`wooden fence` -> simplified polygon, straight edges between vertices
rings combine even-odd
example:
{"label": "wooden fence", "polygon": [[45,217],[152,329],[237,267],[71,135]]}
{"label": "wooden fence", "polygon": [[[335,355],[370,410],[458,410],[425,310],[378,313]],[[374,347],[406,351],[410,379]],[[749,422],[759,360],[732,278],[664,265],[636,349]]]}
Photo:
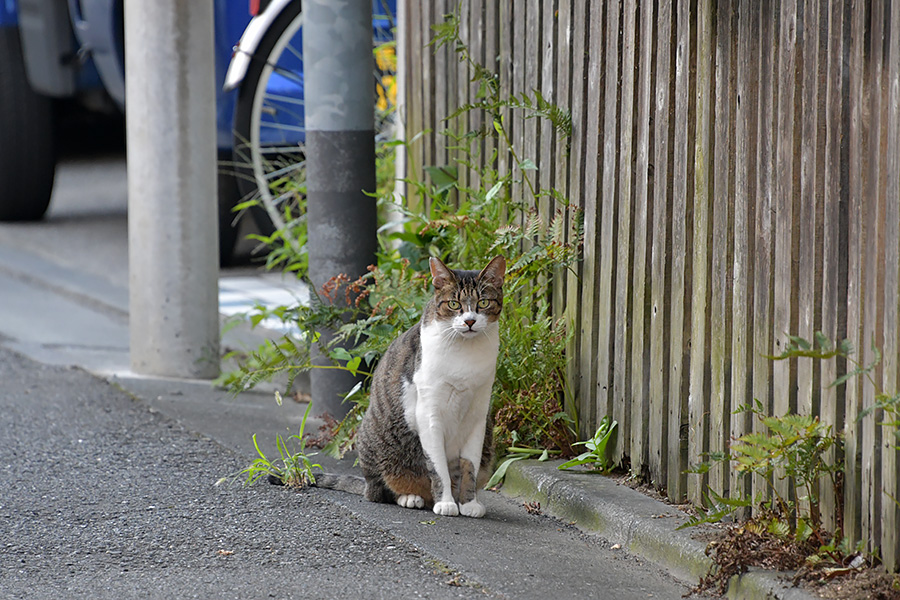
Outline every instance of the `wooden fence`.
{"label": "wooden fence", "polygon": [[[557,286],[556,307],[565,310],[576,333],[572,349],[572,373],[584,437],[607,414],[620,423],[614,455],[648,477],[674,500],[700,501],[707,484],[722,493],[761,490],[762,481],[749,481],[722,467],[701,476],[684,474],[709,451],[726,450],[730,439],[759,428],[750,414],[733,411],[757,398],[775,416],[793,412],[816,415],[846,434],[843,502],[824,491],[823,500],[832,526],[842,505],[844,532],[877,548],[892,569],[900,560],[900,485],[898,451],[891,447],[893,433],[872,417],[856,419],[874,400],[874,389],[857,378],[844,387],[825,387],[848,368],[841,360],[772,362],[764,356],[780,353],[789,332],[810,339],[818,329],[833,339],[849,338],[865,363],[881,348],[885,357],[874,376],[886,391],[900,388],[900,0],[675,0],[410,0],[405,4],[407,133],[442,127],[441,119],[475,95],[467,72],[449,47],[432,53],[430,25],[459,10],[462,38],[478,61],[497,72],[506,95],[535,91],[572,112],[571,148],[540,120],[509,119],[515,147],[537,165],[540,185],[557,189],[585,211],[585,242],[580,274]],[[411,148],[419,166],[453,161],[440,140],[425,140]],[[471,113],[462,128],[477,126],[481,116]]]}

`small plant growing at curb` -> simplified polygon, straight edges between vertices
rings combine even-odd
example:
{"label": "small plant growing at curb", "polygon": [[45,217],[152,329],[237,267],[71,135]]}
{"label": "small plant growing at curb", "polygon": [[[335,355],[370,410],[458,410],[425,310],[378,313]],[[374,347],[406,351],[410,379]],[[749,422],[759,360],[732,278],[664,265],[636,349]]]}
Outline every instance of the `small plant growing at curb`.
{"label": "small plant growing at curb", "polygon": [[[224,477],[217,481],[217,485],[230,481],[236,482],[242,479],[245,487],[253,484],[263,478],[267,478],[270,482],[300,489],[315,483],[314,469],[322,470],[321,465],[312,462],[310,458],[316,454],[306,454],[305,426],[313,404],[308,404],[297,433],[284,439],[280,434],[276,435],[276,446],[280,457],[271,459],[265,455],[257,443],[256,434],[252,435],[254,446],[259,456],[251,464],[232,476]],[[275,396],[280,404],[280,393]]]}
{"label": "small plant growing at curb", "polygon": [[587,451],[557,467],[561,470],[571,469],[576,466],[586,465],[591,469],[602,472],[608,471],[612,466],[608,458],[606,449],[616,432],[617,428],[617,421],[611,420],[608,416],[604,416],[597,430],[591,439],[581,442],[577,442],[572,446],[584,445]]}

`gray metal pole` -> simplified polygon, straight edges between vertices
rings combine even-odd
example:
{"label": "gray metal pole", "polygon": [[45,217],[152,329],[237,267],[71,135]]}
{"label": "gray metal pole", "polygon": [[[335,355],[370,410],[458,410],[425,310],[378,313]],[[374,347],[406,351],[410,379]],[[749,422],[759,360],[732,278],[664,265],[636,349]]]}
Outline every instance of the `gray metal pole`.
{"label": "gray metal pole", "polygon": [[[371,0],[304,0],[303,41],[307,168],[309,277],[317,290],[334,275],[345,274],[353,279],[365,273],[368,265],[375,262],[377,217],[375,200],[364,193],[375,191],[373,44]],[[313,401],[318,408],[341,417],[349,408],[340,397],[353,387],[355,380],[349,373],[331,370],[314,370],[311,374],[311,389]]]}
{"label": "gray metal pole", "polygon": [[130,351],[132,368],[136,373],[176,377],[211,378],[219,373],[218,276],[216,186],[215,91],[213,41],[213,0],[125,0],[126,98],[130,296]]}

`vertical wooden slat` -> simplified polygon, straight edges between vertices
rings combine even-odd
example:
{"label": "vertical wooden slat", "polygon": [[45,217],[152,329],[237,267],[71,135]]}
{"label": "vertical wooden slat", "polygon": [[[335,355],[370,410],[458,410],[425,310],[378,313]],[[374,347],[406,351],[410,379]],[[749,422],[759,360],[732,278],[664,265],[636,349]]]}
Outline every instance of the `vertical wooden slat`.
{"label": "vertical wooden slat", "polygon": [[[557,55],[555,77],[557,105],[569,109],[573,124],[573,134],[568,138],[557,134],[554,152],[556,156],[554,177],[556,188],[571,206],[565,210],[570,232],[576,215],[577,200],[570,198],[568,171],[575,165],[570,162],[568,149],[575,139],[582,140],[585,133],[582,114],[574,115],[570,79],[573,66],[572,49],[572,26],[573,0],[560,0],[558,5],[557,32]],[[553,294],[554,310],[557,318],[564,317],[570,335],[567,342],[566,353],[568,357],[580,356],[581,325],[579,264],[573,270],[556,273]],[[580,399],[578,361],[574,358],[567,361],[566,376],[569,383],[569,392],[564,409],[580,420],[585,415],[578,403]]]}
{"label": "vertical wooden slat", "polygon": [[[582,271],[581,316],[580,390],[583,401],[582,420],[583,436],[591,435],[600,419],[608,413],[607,399],[596,385],[597,369],[604,366],[597,362],[598,346],[596,335],[599,321],[603,316],[598,305],[598,292],[602,285],[597,274],[598,254],[602,253],[602,237],[598,235],[600,224],[600,214],[597,169],[599,150],[599,118],[601,102],[604,96],[602,88],[603,80],[600,74],[602,66],[603,10],[597,8],[584,18],[589,18],[587,78],[584,86],[578,86],[573,78],[573,100],[576,86],[585,90],[586,98],[581,105],[585,114],[585,142],[582,160],[584,166],[581,188],[583,195],[585,243],[600,251],[585,253]],[[576,59],[578,58],[576,41]],[[578,73],[577,67],[572,73]]]}
{"label": "vertical wooden slat", "polygon": [[711,186],[711,162],[712,140],[711,136],[712,54],[712,8],[709,0],[700,0],[698,4],[696,66],[696,137],[693,148],[694,181],[692,232],[691,285],[692,289],[691,320],[691,363],[689,413],[691,435],[702,429],[703,433],[697,436],[693,449],[689,448],[691,462],[699,462],[701,453],[708,451],[710,431],[709,417],[710,413],[708,311],[709,301],[709,274]]}
{"label": "vertical wooden slat", "polygon": [[[822,279],[822,332],[835,343],[846,336],[847,252],[847,191],[845,176],[847,165],[842,165],[842,149],[845,143],[843,110],[844,12],[843,4],[835,2],[828,9],[826,68],[824,194],[824,202],[822,250],[823,254]],[[821,400],[820,415],[822,422],[838,431],[843,420],[844,387],[836,388],[829,385],[838,378],[838,360],[833,359],[821,362]],[[840,516],[835,514],[838,504],[830,483],[825,481],[819,490],[826,527],[832,531],[840,524]],[[828,464],[840,459],[832,448],[824,457]]]}
{"label": "vertical wooden slat", "polygon": [[[819,106],[819,25],[818,20],[819,0],[803,0],[803,23],[800,40],[802,61],[800,101],[801,105],[800,135],[802,140],[799,165],[800,171],[800,221],[798,225],[799,242],[798,300],[798,324],[796,333],[807,340],[812,340],[818,320],[816,316],[818,306],[816,291],[817,282],[821,280],[821,264],[817,259],[819,235],[817,237],[818,221],[818,168],[819,130],[818,126]],[[797,360],[797,413],[808,415],[813,414],[814,398],[818,400],[818,386],[817,367],[811,358]]]}
{"label": "vertical wooden slat", "polygon": [[[513,41],[515,34],[514,21],[513,2],[500,2],[498,16],[499,37],[498,58],[500,94],[500,98],[507,98],[513,91],[514,70],[513,63],[515,52],[515,47]],[[498,156],[498,173],[500,177],[504,177],[513,172],[509,150],[502,140],[497,144]],[[503,126],[506,131],[511,132],[514,120],[510,109],[503,109],[500,114]],[[514,186],[510,186],[510,193],[513,193]]]}
{"label": "vertical wooden slat", "polygon": [[[499,19],[499,2],[483,1],[484,39],[483,43],[484,55],[484,66],[490,71],[500,77],[501,70],[500,59],[500,48],[499,43],[502,24]],[[487,167],[497,168],[496,160],[492,158],[496,148],[493,125],[490,121],[491,115],[485,114],[483,125],[485,129],[484,150],[484,162]]]}
{"label": "vertical wooden slat", "polygon": [[[534,98],[533,90],[540,87],[541,61],[541,5],[540,0],[521,0],[526,6],[525,41],[524,57],[525,69],[525,78],[521,92],[529,97]],[[540,147],[540,135],[539,118],[529,118],[524,120],[522,152],[521,159],[533,161],[539,168],[550,168],[549,164],[543,165],[538,154]],[[535,190],[539,186],[540,176],[540,171],[527,171],[522,173],[523,178],[527,176]],[[531,196],[530,189],[527,185],[523,191],[523,199],[530,208],[537,199]]]}
{"label": "vertical wooden slat", "polygon": [[597,6],[598,0],[573,0],[571,19],[572,70],[570,86],[571,104],[570,110],[573,120],[574,136],[569,150],[568,193],[570,200],[578,206],[584,206],[584,187],[589,179],[594,176],[595,170],[591,165],[596,158],[594,154],[586,154],[585,146],[592,136],[598,135],[598,129],[589,125],[587,120],[591,117],[591,110],[588,103],[595,100],[597,96],[589,89],[593,75],[589,76],[589,68],[596,62],[602,64],[603,48],[593,46],[593,37],[587,38],[592,30],[587,23],[595,21],[595,13],[602,13],[602,2]]}
{"label": "vertical wooden slat", "polygon": [[[633,302],[632,286],[634,285],[633,274],[642,258],[636,258],[636,229],[642,225],[638,213],[639,208],[635,206],[633,184],[635,93],[636,10],[638,0],[624,0],[622,21],[621,94],[620,107],[619,214],[619,251],[628,254],[631,270],[624,273],[622,278],[616,278],[621,294]],[[629,443],[632,468],[638,471],[646,464],[645,426],[647,422],[643,395],[634,396],[635,389],[632,380],[634,364],[632,354],[634,341],[638,334],[635,330],[635,307],[631,304],[626,323],[629,330],[629,343],[616,350],[625,366],[625,379],[622,383],[631,407],[631,426]],[[633,232],[633,236],[623,235],[625,226]],[[623,242],[632,242],[625,248]],[[624,218],[627,211],[628,223]]]}
{"label": "vertical wooden slat", "polygon": [[[512,9],[512,54],[511,63],[512,67],[511,94],[520,97],[526,86],[526,21],[527,2],[511,3]],[[522,111],[511,111],[507,127],[509,135],[519,160],[524,159],[524,117]],[[511,188],[513,202],[520,202],[524,201],[522,174],[516,163],[517,158],[510,156],[510,171],[513,181]]]}
{"label": "vertical wooden slat", "polygon": [[[736,41],[733,16],[734,12],[730,0],[720,0],[716,9],[715,40],[715,116],[712,199],[712,234],[710,292],[710,383],[709,452],[724,452],[728,441],[731,407],[729,374],[731,361],[731,292],[733,196],[732,176],[733,168],[733,128],[732,113],[734,81],[732,65],[733,45]],[[710,471],[710,485],[723,494],[730,483],[726,463],[721,463]]]}
{"label": "vertical wooden slat", "polygon": [[[540,84],[539,88],[543,97],[549,102],[559,104],[556,94],[555,77],[557,65],[555,32],[556,28],[556,20],[554,16],[557,12],[559,0],[541,0],[540,42],[539,51],[541,56],[540,69]],[[555,184],[556,159],[555,152],[556,131],[549,119],[540,119],[539,181],[541,190],[550,190]],[[543,217],[549,220],[551,214],[552,200],[547,196],[541,196],[540,201],[540,212]]]}
{"label": "vertical wooden slat", "polygon": [[[765,408],[771,408],[771,372],[770,361],[765,357],[772,352],[771,345],[773,224],[773,202],[774,118],[775,90],[774,81],[776,40],[774,32],[774,18],[772,0],[762,0],[760,9],[759,102],[757,161],[757,195],[754,229],[753,356],[753,398],[762,402]],[[753,494],[768,494],[766,483],[757,478],[753,482]],[[758,419],[752,419],[752,426],[754,433],[762,429]]]}
{"label": "vertical wooden slat", "polygon": [[[542,96],[550,102],[563,106],[557,94],[556,79],[556,71],[558,67],[556,35],[556,21],[560,0],[542,0],[541,39],[541,66],[540,87]],[[540,188],[549,192],[556,184],[555,174],[557,169],[556,142],[557,132],[549,119],[541,119],[540,150]],[[554,319],[563,317],[564,306],[562,301],[565,296],[565,274],[556,269],[552,274],[551,291],[552,308]],[[565,212],[548,193],[541,196],[539,200],[539,212],[548,224],[557,212],[563,219]]]}
{"label": "vertical wooden slat", "polygon": [[[632,211],[630,182],[632,101],[625,85],[619,85],[619,72],[622,77],[622,84],[631,80],[619,54],[619,45],[621,37],[622,5],[612,6],[607,20],[606,57],[606,123],[604,133],[604,172],[603,195],[616,198],[616,247],[615,310],[616,318],[613,361],[613,404],[617,409],[617,418],[619,426],[616,455],[630,455],[634,468],[640,469],[642,457],[633,453],[631,442],[634,421],[642,421],[643,414],[634,412],[631,405],[629,373],[630,326],[629,285],[632,258],[630,250]],[[627,166],[627,177],[622,174]]]}
{"label": "vertical wooden slat", "polygon": [[[882,159],[886,138],[882,119],[883,91],[885,7],[884,0],[873,0],[871,8],[868,66],[870,135],[868,141],[869,162],[867,171],[868,191],[863,197],[863,210],[865,222],[864,264],[863,268],[865,296],[863,304],[862,357],[867,365],[875,360],[875,348],[883,348],[880,314],[883,282],[884,181]],[[861,486],[862,502],[862,527],[873,548],[879,544],[881,535],[881,480],[880,457],[881,430],[875,418],[862,419],[861,449],[862,453]],[[875,389],[870,385],[863,385],[862,409],[874,406]],[[881,375],[881,364],[874,374],[877,383]]]}
{"label": "vertical wooden slat", "polygon": [[[771,354],[779,354],[787,344],[787,335],[796,330],[795,272],[793,266],[795,222],[793,217],[794,203],[795,110],[796,94],[797,6],[791,2],[783,2],[779,17],[780,32],[778,61],[775,164],[775,230],[773,332],[774,344]],[[779,417],[796,410],[796,385],[792,372],[795,368],[794,361],[778,361],[773,366],[773,414]],[[790,481],[783,478],[784,471],[776,468],[774,486],[782,498],[790,498]]]}
{"label": "vertical wooden slat", "polygon": [[[484,20],[483,0],[469,0],[468,21],[468,36],[469,51],[474,61],[478,64],[486,66],[484,51],[484,45],[486,34]],[[470,104],[476,101],[477,84],[470,82],[472,76],[467,63],[459,62],[458,80],[461,92],[459,105]],[[483,129],[484,113],[479,110],[467,111],[466,117],[467,121],[462,133],[477,132]],[[465,144],[470,150],[471,156],[476,165],[483,165],[483,138],[476,136],[468,140]],[[466,178],[461,182],[467,186],[477,190],[480,180],[478,169],[468,169],[463,169],[466,173]]]}
{"label": "vertical wooden slat", "polygon": [[[571,41],[570,109],[573,121],[573,136],[568,150],[567,193],[571,205],[586,209],[587,196],[581,191],[586,179],[596,178],[595,170],[586,167],[584,148],[592,136],[598,135],[597,129],[586,126],[591,113],[587,106],[588,72],[588,57],[594,56],[592,63],[602,56],[602,47],[589,53],[586,48],[588,32],[587,24],[592,4],[590,0],[573,0],[569,18]],[[567,348],[568,355],[574,357],[570,361],[570,382],[577,395],[580,435],[585,439],[593,434],[595,406],[598,401],[590,388],[584,384],[585,375],[590,379],[589,372],[582,368],[581,357],[585,355],[584,331],[591,326],[590,320],[585,320],[582,298],[584,276],[580,271],[570,275],[567,287],[567,309],[570,315],[568,322],[578,324],[575,333]],[[583,257],[596,256],[596,248],[586,251]],[[575,211],[570,211],[570,216],[573,220],[579,217]]]}
{"label": "vertical wooden slat", "polygon": [[[687,1],[676,4],[676,21],[674,63],[674,118],[672,178],[673,184],[673,197],[671,207],[671,292],[672,298],[670,324],[672,332],[670,338],[671,352],[690,356],[689,360],[682,363],[682,377],[689,377],[688,395],[677,404],[683,409],[687,405],[687,416],[683,412],[679,417],[682,423],[687,421],[688,460],[691,465],[701,462],[705,446],[704,410],[702,392],[695,389],[691,329],[691,317],[694,294],[688,291],[687,283],[691,278],[690,263],[688,259],[691,246],[689,224],[692,218],[694,165],[691,154],[693,135],[689,113],[691,102],[691,6]],[[688,496],[691,501],[701,502],[707,479],[704,475],[688,481]]]}
{"label": "vertical wooden slat", "polygon": [[[848,156],[849,160],[848,247],[847,338],[858,352],[857,358],[861,359],[862,307],[864,298],[863,257],[864,233],[863,205],[867,159],[865,150],[868,134],[864,115],[865,65],[864,60],[866,21],[863,0],[859,0],[851,5],[849,69],[849,139]],[[862,393],[861,378],[853,378],[846,384],[846,414],[844,426],[845,442],[844,533],[854,541],[862,539],[862,511],[863,499],[861,495],[861,449],[860,445],[861,429],[858,420]]]}
{"label": "vertical wooden slat", "polygon": [[[735,181],[732,344],[731,414],[730,433],[734,439],[752,430],[748,412],[736,412],[737,407],[752,403],[752,385],[751,330],[754,240],[751,234],[756,196],[756,151],[758,104],[759,3],[738,2],[738,45],[736,65],[735,120]],[[742,497],[749,493],[747,477],[730,468],[730,491],[733,497]]]}
{"label": "vertical wooden slat", "polygon": [[[431,40],[431,29],[433,10],[432,3],[423,3],[419,5],[421,21],[418,25],[420,45],[416,50],[421,53],[422,100],[422,132],[426,129],[435,130],[435,109],[434,98],[436,90],[434,84],[434,60],[435,56],[432,48],[428,45]],[[435,135],[423,135],[420,168],[434,164],[435,158]],[[420,181],[425,181],[424,171],[420,171]],[[424,205],[425,210],[431,207]]]}
{"label": "vertical wooden slat", "polygon": [[641,434],[646,443],[643,453],[647,458],[651,479],[658,487],[665,485],[666,451],[665,438],[667,413],[664,408],[660,385],[656,397],[650,394],[651,369],[650,358],[653,341],[648,337],[651,312],[649,305],[650,258],[652,206],[650,202],[652,191],[649,179],[650,134],[652,82],[652,72],[651,67],[654,17],[652,0],[642,0],[639,5],[640,21],[635,23],[635,34],[637,86],[636,95],[636,133],[634,243],[633,305],[634,309],[632,325],[634,331],[632,351],[632,393],[634,399],[640,398],[648,417]]}
{"label": "vertical wooden slat", "polygon": [[[885,170],[887,174],[885,201],[885,250],[884,259],[886,267],[884,293],[884,362],[883,389],[888,392],[900,391],[900,313],[900,3],[895,0],[891,5],[890,22],[892,27],[888,52],[886,76],[887,98],[887,145]],[[898,459],[900,440],[894,434],[897,428],[891,425],[883,429],[882,458],[882,537],[881,541],[882,557],[888,571],[900,571],[900,463]]]}
{"label": "vertical wooden slat", "polygon": [[[469,88],[467,63],[459,60],[453,48],[449,48],[446,55],[453,93],[448,99],[448,115],[468,102],[468,92]],[[448,6],[448,10],[455,11],[459,19],[459,28],[460,38],[473,56],[477,57],[478,47],[472,42],[471,11],[472,0],[457,0],[457,4]],[[470,170],[458,161],[467,159],[464,149],[456,149],[449,152],[449,162],[458,168],[458,180],[459,190],[456,201],[460,203],[466,199],[465,191],[470,183]],[[470,120],[474,115],[464,111],[454,119],[444,124],[452,132],[454,137],[464,134],[469,131]],[[446,141],[448,145],[456,147],[465,146],[472,148],[471,139],[466,139],[460,143],[449,137]]]}
{"label": "vertical wooden slat", "polygon": [[682,499],[686,492],[681,446],[681,426],[687,395],[684,387],[683,328],[670,326],[672,292],[670,288],[672,263],[683,258],[673,256],[671,249],[670,223],[668,206],[672,200],[672,180],[670,176],[672,122],[671,117],[674,79],[672,69],[673,12],[671,3],[660,3],[657,14],[655,93],[653,120],[654,128],[654,165],[652,258],[651,267],[651,338],[654,342],[651,357],[651,398],[659,397],[663,405],[658,409],[666,413],[667,430],[666,469],[667,477],[666,488],[670,498]]}
{"label": "vertical wooden slat", "polygon": [[[433,97],[434,107],[434,115],[432,124],[435,134],[436,145],[434,151],[433,165],[444,166],[448,164],[447,139],[441,133],[446,129],[447,125],[444,120],[449,113],[448,106],[453,93],[450,83],[449,69],[456,63],[448,61],[447,54],[452,50],[446,46],[439,49],[432,45],[430,49],[434,56],[434,93]],[[443,15],[447,13],[447,0],[434,0],[433,4],[432,23],[440,23],[443,19]],[[430,30],[428,34],[428,41],[434,38]]]}
{"label": "vertical wooden slat", "polygon": [[[557,105],[569,111],[573,122],[573,135],[568,139],[561,135],[556,135],[554,153],[556,157],[554,178],[555,188],[570,202],[578,202],[570,197],[568,173],[575,163],[570,162],[569,148],[575,137],[584,138],[585,131],[582,109],[577,117],[574,112],[571,80],[574,72],[580,73],[583,67],[575,64],[576,59],[573,55],[573,18],[582,18],[575,10],[584,10],[584,0],[558,0],[556,24],[556,56],[553,85],[555,89],[555,96]],[[584,56],[582,52],[581,65],[584,65]]]}

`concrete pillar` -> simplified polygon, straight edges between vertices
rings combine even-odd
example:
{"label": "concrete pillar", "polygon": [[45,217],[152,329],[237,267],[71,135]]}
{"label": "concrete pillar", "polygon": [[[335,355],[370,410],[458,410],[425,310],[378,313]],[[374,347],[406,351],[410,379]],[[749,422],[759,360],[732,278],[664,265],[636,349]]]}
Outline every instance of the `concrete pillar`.
{"label": "concrete pillar", "polygon": [[126,97],[130,298],[130,351],[132,368],[136,373],[171,377],[210,378],[219,373],[218,282],[214,51],[213,38],[213,0],[125,0]]}
{"label": "concrete pillar", "polygon": [[[309,277],[316,290],[331,277],[344,273],[353,279],[365,273],[367,266],[375,262],[377,217],[375,199],[365,194],[375,191],[373,45],[371,0],[304,0],[303,41],[307,168]],[[356,380],[348,373],[332,370],[312,370],[311,375],[311,393],[316,407],[340,417],[350,408],[342,404],[340,395],[350,391]],[[327,338],[329,332],[320,332]]]}

